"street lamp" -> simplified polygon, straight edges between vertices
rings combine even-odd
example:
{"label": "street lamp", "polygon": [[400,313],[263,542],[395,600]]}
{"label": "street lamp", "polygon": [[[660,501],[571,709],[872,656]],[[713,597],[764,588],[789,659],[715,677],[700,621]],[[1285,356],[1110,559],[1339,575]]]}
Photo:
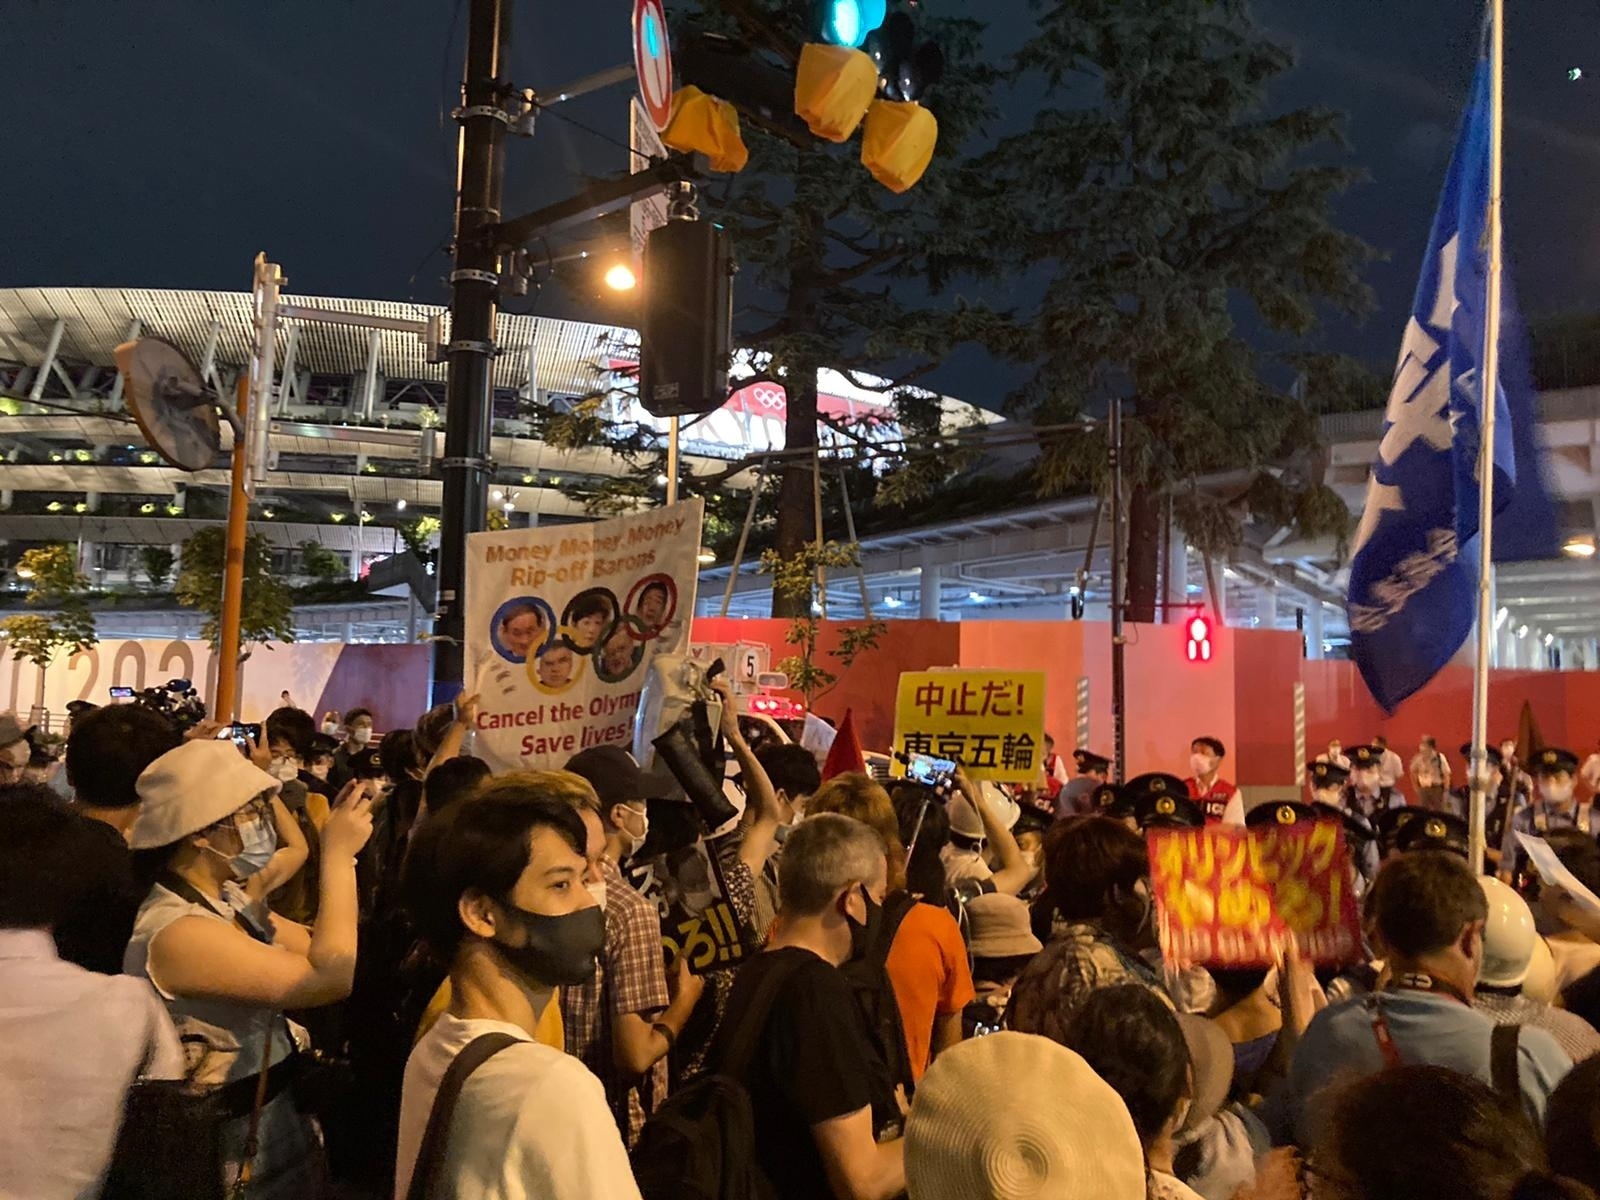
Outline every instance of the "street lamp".
{"label": "street lamp", "polygon": [[605,272],[604,279],[607,286],[615,291],[630,291],[637,285],[637,278],[634,271],[627,265],[623,263],[616,263]]}

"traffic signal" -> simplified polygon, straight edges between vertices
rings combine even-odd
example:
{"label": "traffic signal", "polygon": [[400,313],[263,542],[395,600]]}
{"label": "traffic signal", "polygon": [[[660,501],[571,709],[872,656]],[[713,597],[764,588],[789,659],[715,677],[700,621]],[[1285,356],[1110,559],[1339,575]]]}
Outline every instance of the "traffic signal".
{"label": "traffic signal", "polygon": [[1211,621],[1201,614],[1194,614],[1187,618],[1185,623],[1187,638],[1186,653],[1189,662],[1210,662],[1213,655]]}
{"label": "traffic signal", "polygon": [[641,341],[639,400],[646,411],[659,418],[706,415],[726,404],[731,353],[732,259],[730,240],[725,230],[709,221],[672,219],[649,234],[644,250],[640,329]]}
{"label": "traffic signal", "polygon": [[903,9],[898,9],[864,39],[862,48],[876,65],[885,97],[891,101],[914,102],[942,78],[944,70],[943,53],[935,42],[926,40],[918,42],[913,18]]}
{"label": "traffic signal", "polygon": [[826,43],[855,49],[861,47],[871,33],[882,25],[886,17],[886,0],[815,0],[813,25],[819,37]]}

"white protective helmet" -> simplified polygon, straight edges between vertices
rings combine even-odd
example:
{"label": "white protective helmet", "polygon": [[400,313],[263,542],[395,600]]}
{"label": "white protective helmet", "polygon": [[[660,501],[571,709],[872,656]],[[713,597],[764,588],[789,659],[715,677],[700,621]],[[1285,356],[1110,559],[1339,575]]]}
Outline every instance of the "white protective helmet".
{"label": "white protective helmet", "polygon": [[1478,983],[1492,987],[1519,988],[1527,977],[1538,937],[1531,911],[1523,898],[1510,887],[1492,876],[1480,876],[1478,881],[1488,903],[1488,915],[1483,937],[1483,960]]}
{"label": "white protective helmet", "polygon": [[[947,808],[952,834],[975,840],[985,837],[983,823],[977,812],[959,791],[948,803]],[[998,785],[988,780],[978,784],[984,798],[1006,829],[1011,829],[1020,817],[1020,806]]]}

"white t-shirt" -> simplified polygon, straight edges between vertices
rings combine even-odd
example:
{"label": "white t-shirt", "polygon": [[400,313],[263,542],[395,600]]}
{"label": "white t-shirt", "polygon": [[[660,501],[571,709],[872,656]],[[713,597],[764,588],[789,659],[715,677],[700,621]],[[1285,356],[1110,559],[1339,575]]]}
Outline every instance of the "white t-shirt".
{"label": "white t-shirt", "polygon": [[526,1044],[503,1049],[475,1070],[462,1089],[452,1120],[444,1170],[456,1200],[639,1200],[640,1195],[620,1135],[598,1079],[576,1058],[534,1042],[522,1028],[493,1020],[463,1020],[447,1013],[441,1017],[413,1049],[404,1073],[397,1156],[395,1200],[405,1200],[438,1087],[451,1062],[474,1038],[487,1033],[508,1033]]}
{"label": "white t-shirt", "polygon": [[983,882],[992,879],[993,873],[981,852],[958,847],[953,844],[947,844],[941,849],[940,856],[945,872],[947,886],[953,887],[958,883],[968,879]]}

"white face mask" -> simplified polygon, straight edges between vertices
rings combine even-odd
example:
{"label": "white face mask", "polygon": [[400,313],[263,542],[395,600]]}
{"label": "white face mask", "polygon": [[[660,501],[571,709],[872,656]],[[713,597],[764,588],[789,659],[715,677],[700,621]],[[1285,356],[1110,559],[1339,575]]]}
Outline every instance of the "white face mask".
{"label": "white face mask", "polygon": [[372,733],[371,729],[363,727],[352,729],[349,734],[349,740],[356,746],[364,746],[370,741]]}
{"label": "white face mask", "polygon": [[1217,760],[1210,755],[1198,754],[1192,754],[1190,760],[1191,770],[1195,778],[1202,778],[1217,770]]}
{"label": "white face mask", "polygon": [[604,910],[607,904],[607,882],[603,880],[597,883],[586,883],[585,888],[595,900],[599,907]]}
{"label": "white face mask", "polygon": [[1036,876],[1040,869],[1042,861],[1042,851],[1038,850],[1022,851],[1022,855]]}
{"label": "white face mask", "polygon": [[625,825],[621,826],[621,830],[628,839],[629,845],[628,853],[630,856],[637,853],[647,840],[650,826],[647,810],[625,805],[630,816],[637,819],[639,823],[639,831],[636,835]]}
{"label": "white face mask", "polygon": [[1546,803],[1561,805],[1569,804],[1574,797],[1575,783],[1570,778],[1562,782],[1549,778],[1539,780],[1539,791],[1541,796]]}
{"label": "white face mask", "polygon": [[297,758],[291,757],[274,756],[269,762],[268,773],[278,780],[286,782],[298,778],[299,764]]}
{"label": "white face mask", "polygon": [[321,729],[324,735],[332,737],[337,735],[338,723],[332,720],[323,722]]}
{"label": "white face mask", "polygon": [[1375,793],[1379,790],[1380,782],[1379,770],[1375,769],[1362,769],[1351,773],[1351,780],[1359,791],[1370,793]]}

